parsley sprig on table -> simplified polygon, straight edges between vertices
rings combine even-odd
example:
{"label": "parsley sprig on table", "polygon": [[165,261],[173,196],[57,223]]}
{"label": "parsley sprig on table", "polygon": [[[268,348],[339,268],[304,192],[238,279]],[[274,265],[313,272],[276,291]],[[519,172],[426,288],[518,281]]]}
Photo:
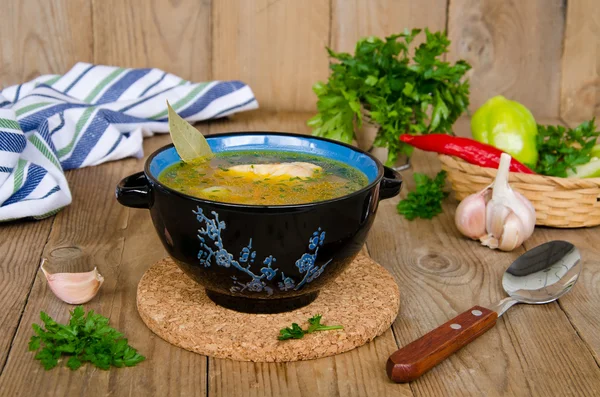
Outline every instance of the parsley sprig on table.
{"label": "parsley sprig on table", "polygon": [[561,126],[548,126],[538,125],[537,146],[539,154],[539,159],[537,164],[534,168],[537,173],[550,176],[566,177],[568,169],[574,171],[576,166],[588,163],[591,159],[591,151],[600,135],[600,131],[596,131],[595,119],[593,119],[582,123],[574,129],[568,128]]}
{"label": "parsley sprig on table", "polygon": [[447,197],[449,193],[443,190],[445,185],[446,171],[440,171],[433,180],[424,174],[416,173],[413,175],[416,185],[415,189],[409,193],[405,199],[399,202],[397,209],[400,214],[404,215],[407,220],[412,220],[418,217],[425,219],[431,219],[438,214],[442,212],[442,200]]}
{"label": "parsley sprig on table", "polygon": [[280,334],[278,337],[279,340],[296,339],[302,339],[305,334],[321,331],[343,329],[343,326],[339,325],[331,326],[322,325],[321,322],[322,315],[317,314],[308,320],[309,326],[307,330],[303,330],[297,323],[293,323],[291,327],[287,327],[280,330]]}
{"label": "parsley sprig on table", "polygon": [[71,313],[71,317],[67,325],[60,324],[53,320],[49,315],[42,311],[40,317],[45,327],[33,324],[35,335],[31,337],[29,344],[29,351],[37,351],[35,359],[40,360],[46,370],[54,368],[58,363],[59,358],[63,355],[69,356],[66,366],[73,370],[78,369],[84,362],[89,362],[102,369],[106,370],[112,367],[134,366],[146,358],[138,353],[135,349],[128,345],[128,340],[120,333],[108,325],[110,320],[91,310],[86,314],[82,306],[78,306]]}
{"label": "parsley sprig on table", "polygon": [[353,55],[327,49],[329,56],[340,62],[329,65],[332,72],[326,83],[319,82],[312,87],[318,98],[317,106],[319,113],[307,122],[315,135],[321,136],[349,143],[353,140],[355,123],[358,127],[363,123],[362,110],[380,127],[374,145],[388,148],[388,165],[393,163],[400,153],[410,154],[412,147],[399,141],[398,136],[403,133],[424,134],[435,132],[452,132],[452,125],[468,106],[469,85],[467,81],[460,81],[471,66],[464,60],[451,64],[441,59],[451,43],[443,32],[431,32],[425,28],[426,41],[415,48],[412,58],[409,46],[420,33],[420,28],[383,38],[369,37],[359,40]]}

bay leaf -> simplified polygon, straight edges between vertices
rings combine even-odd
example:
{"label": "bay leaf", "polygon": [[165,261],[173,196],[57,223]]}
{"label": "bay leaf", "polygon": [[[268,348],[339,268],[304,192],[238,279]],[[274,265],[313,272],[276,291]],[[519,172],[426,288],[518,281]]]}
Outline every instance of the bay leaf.
{"label": "bay leaf", "polygon": [[202,133],[177,114],[167,101],[168,111],[168,118],[170,135],[177,152],[183,161],[187,163],[194,162],[199,162],[209,160],[214,157],[214,155],[208,143]]}

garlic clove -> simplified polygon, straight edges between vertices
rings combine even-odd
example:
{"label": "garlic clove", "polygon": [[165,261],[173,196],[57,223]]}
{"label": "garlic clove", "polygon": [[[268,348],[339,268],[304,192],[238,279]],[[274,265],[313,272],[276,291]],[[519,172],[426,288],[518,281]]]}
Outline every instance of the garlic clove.
{"label": "garlic clove", "polygon": [[536,219],[536,214],[535,209],[532,203],[524,196],[520,193],[515,191],[514,193],[520,201],[524,203],[528,210],[523,213],[524,218],[523,220],[525,235],[526,235],[525,239],[532,235],[535,227]]}
{"label": "garlic clove", "polygon": [[486,206],[485,195],[487,188],[480,192],[469,196],[462,200],[458,206],[455,215],[455,223],[460,232],[464,235],[472,239],[478,239],[485,235],[486,235]]}
{"label": "garlic clove", "polygon": [[511,213],[505,218],[503,233],[501,237],[497,248],[503,251],[511,251],[523,243],[524,238],[525,234],[523,233],[524,229],[523,222],[519,219],[515,213]]}
{"label": "garlic clove", "polygon": [[500,203],[494,201],[490,201],[488,204],[486,214],[486,229],[490,236],[491,236],[498,240],[500,239],[504,231],[504,224],[505,220],[511,212],[509,208]]}
{"label": "garlic clove", "polygon": [[96,296],[104,280],[95,267],[91,272],[71,273],[49,273],[44,267],[46,259],[42,259],[41,269],[47,280],[49,287],[56,296],[63,301],[70,304],[81,304],[89,301]]}

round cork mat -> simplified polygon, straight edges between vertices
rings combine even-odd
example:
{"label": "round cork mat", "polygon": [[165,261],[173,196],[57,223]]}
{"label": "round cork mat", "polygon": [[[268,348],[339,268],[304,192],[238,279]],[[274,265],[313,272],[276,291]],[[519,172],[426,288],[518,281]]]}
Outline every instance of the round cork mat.
{"label": "round cork mat", "polygon": [[[137,306],[142,319],[149,328],[160,337],[172,344],[190,351],[205,355],[242,361],[267,362],[283,362],[313,359],[342,353],[367,343],[388,329],[398,314],[400,301],[399,290],[393,278],[383,267],[364,255],[359,255],[338,278],[322,289],[317,299],[307,306],[289,312],[274,314],[252,314],[237,312],[217,305],[208,298],[203,288],[184,274],[170,258],[159,261],[147,270],[138,285]],[[315,314],[321,314],[323,325],[344,325],[343,330],[317,332],[305,335],[303,339],[279,341],[277,337],[281,328],[288,327],[295,322],[306,329],[308,325],[307,320]]]}

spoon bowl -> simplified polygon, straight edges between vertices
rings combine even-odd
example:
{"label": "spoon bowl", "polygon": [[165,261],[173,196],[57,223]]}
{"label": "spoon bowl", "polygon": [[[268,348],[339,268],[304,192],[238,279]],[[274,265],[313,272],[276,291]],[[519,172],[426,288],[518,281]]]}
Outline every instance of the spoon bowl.
{"label": "spoon bowl", "polygon": [[466,345],[495,325],[497,318],[516,303],[539,304],[553,302],[572,289],[582,271],[581,256],[579,250],[569,242],[557,240],[545,243],[530,250],[516,259],[505,272],[502,279],[502,286],[509,296],[489,308],[479,306],[475,306],[451,320],[395,352],[389,357],[386,368],[390,380],[403,383],[416,379],[462,347]]}
{"label": "spoon bowl", "polygon": [[552,241],[536,247],[528,251],[515,260],[504,273],[502,281],[503,288],[510,297],[521,303],[542,304],[554,301],[569,291],[574,285],[578,278],[582,268],[579,250],[571,243],[564,241]]}

